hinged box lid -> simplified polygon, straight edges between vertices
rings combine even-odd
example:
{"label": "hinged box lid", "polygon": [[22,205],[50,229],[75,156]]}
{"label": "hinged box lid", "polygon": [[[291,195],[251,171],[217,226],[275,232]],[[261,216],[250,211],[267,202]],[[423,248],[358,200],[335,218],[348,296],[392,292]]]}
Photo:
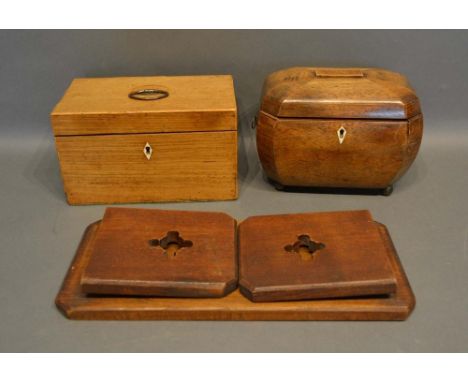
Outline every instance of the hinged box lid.
{"label": "hinged box lid", "polygon": [[79,78],[73,81],[61,100],[51,113],[51,121],[55,136],[111,134],[206,131],[237,130],[237,114],[232,75],[208,75],[206,76],[166,76],[144,77]]}
{"label": "hinged box lid", "polygon": [[262,98],[261,111],[277,117],[292,118],[332,118],[381,119],[408,119],[421,113],[419,101],[414,91],[408,83],[405,77],[397,73],[386,70],[373,68],[328,68],[294,67],[272,73],[267,78],[264,84]]}
{"label": "hinged box lid", "polygon": [[344,212],[310,213],[250,217],[239,225],[239,283],[241,292],[253,301],[280,301],[390,294],[395,292],[397,283],[389,258],[387,246],[381,232],[380,224],[373,221],[371,214],[367,211],[344,211]]}
{"label": "hinged box lid", "polygon": [[236,221],[225,213],[119,208],[107,208],[91,248],[90,258],[81,278],[82,292],[96,294],[190,297],[222,297],[237,287],[237,260],[235,247]]}

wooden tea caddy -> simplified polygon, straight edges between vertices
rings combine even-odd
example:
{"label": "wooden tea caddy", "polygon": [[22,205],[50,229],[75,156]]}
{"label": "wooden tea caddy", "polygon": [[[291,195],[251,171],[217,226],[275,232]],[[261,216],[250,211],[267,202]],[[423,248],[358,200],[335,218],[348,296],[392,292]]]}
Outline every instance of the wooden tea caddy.
{"label": "wooden tea caddy", "polygon": [[376,190],[388,195],[392,192],[394,183],[406,172],[416,157],[422,139],[423,119],[418,98],[404,76],[387,70],[372,68],[329,68],[295,67],[274,72],[267,77],[264,84],[260,109],[256,121],[258,154],[264,171],[271,182],[280,190],[296,187],[322,189],[350,189],[363,191]]}
{"label": "wooden tea caddy", "polygon": [[237,111],[232,77],[228,75],[206,76],[174,76],[95,78],[82,78],[73,80],[63,97],[51,113],[51,120],[67,201],[71,204],[101,204],[168,201],[228,200],[237,198]]}
{"label": "wooden tea caddy", "polygon": [[[57,307],[70,319],[126,320],[405,320],[414,308],[415,298],[385,226],[374,222],[367,211],[358,211],[252,217],[239,224],[240,280],[241,292],[235,289],[237,282],[237,267],[234,240],[236,227],[234,219],[221,213],[170,211],[111,208],[107,210],[103,220],[92,224],[87,228],[56,300]],[[333,235],[332,223],[338,221],[342,222],[344,228],[349,228],[347,242],[358,246],[366,246],[366,231],[372,231],[371,249],[366,256],[370,264],[357,263],[333,259],[338,241]],[[310,284],[302,275],[291,272],[300,260],[308,267],[319,266],[321,261],[331,262],[337,269],[325,276]],[[302,254],[294,243],[296,228],[300,234],[313,227],[317,241],[323,239],[324,248],[316,242],[316,253]],[[282,298],[292,301],[253,302],[243,295],[253,284],[266,286],[253,299],[270,297],[279,291]],[[289,276],[286,283],[279,284],[274,269],[279,264]],[[293,261],[293,266],[289,268],[278,262],[278,253]],[[262,255],[257,257],[258,263],[252,268],[245,259],[260,251]],[[293,235],[278,235],[278,229],[284,221],[294,225],[290,230],[283,226],[283,230]],[[166,240],[168,230],[177,231],[179,235]],[[360,297],[330,298],[325,296],[344,296],[352,293]],[[317,229],[321,221],[329,223],[324,230]],[[305,296],[296,293],[300,284],[306,292]],[[267,242],[267,248],[263,248],[254,242]],[[314,256],[312,260],[301,260],[301,256]],[[374,283],[368,276],[373,274],[379,281]],[[298,297],[319,299],[293,301]],[[364,231],[352,231],[359,225]],[[267,220],[274,223],[269,231]],[[327,283],[335,284],[335,288],[328,288]],[[292,290],[289,284],[292,279],[295,283]],[[364,280],[359,290],[359,278]],[[351,259],[361,256],[355,252]],[[269,252],[273,263],[268,263]],[[372,260],[381,265],[374,267]],[[185,244],[171,247],[175,243]],[[340,237],[347,234],[340,231]]]}

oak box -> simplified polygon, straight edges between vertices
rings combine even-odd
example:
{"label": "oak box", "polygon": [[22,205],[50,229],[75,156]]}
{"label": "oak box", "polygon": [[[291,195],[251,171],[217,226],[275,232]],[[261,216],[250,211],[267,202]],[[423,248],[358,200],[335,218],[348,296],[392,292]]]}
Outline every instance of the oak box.
{"label": "oak box", "polygon": [[232,77],[228,75],[209,76],[83,78],[74,80],[50,115],[67,199],[70,204],[150,202],[165,201],[227,200],[237,198],[237,111]]}

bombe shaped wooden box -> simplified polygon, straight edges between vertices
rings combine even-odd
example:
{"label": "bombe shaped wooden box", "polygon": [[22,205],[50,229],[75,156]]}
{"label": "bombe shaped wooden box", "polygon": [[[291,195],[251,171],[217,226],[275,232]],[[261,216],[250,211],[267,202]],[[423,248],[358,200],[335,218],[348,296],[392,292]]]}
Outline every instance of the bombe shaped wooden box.
{"label": "bombe shaped wooden box", "polygon": [[265,79],[260,109],[257,119],[257,145],[259,157],[267,177],[280,189],[287,187],[335,188],[376,190],[390,195],[394,183],[405,173],[416,157],[422,139],[423,121],[419,100],[404,76],[387,70],[368,68],[327,68],[295,67],[272,73]]}

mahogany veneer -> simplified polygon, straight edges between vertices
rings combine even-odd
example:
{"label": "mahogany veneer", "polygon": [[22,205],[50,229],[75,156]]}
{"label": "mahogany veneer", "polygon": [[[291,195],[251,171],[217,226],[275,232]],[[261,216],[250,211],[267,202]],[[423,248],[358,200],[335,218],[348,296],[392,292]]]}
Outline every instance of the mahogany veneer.
{"label": "mahogany veneer", "polygon": [[329,68],[295,67],[274,72],[267,77],[264,84],[260,109],[257,120],[257,148],[264,172],[279,190],[297,187],[330,189],[355,189],[378,190],[390,195],[394,183],[406,172],[416,157],[423,135],[423,119],[418,98],[404,76],[387,70],[372,68]]}

